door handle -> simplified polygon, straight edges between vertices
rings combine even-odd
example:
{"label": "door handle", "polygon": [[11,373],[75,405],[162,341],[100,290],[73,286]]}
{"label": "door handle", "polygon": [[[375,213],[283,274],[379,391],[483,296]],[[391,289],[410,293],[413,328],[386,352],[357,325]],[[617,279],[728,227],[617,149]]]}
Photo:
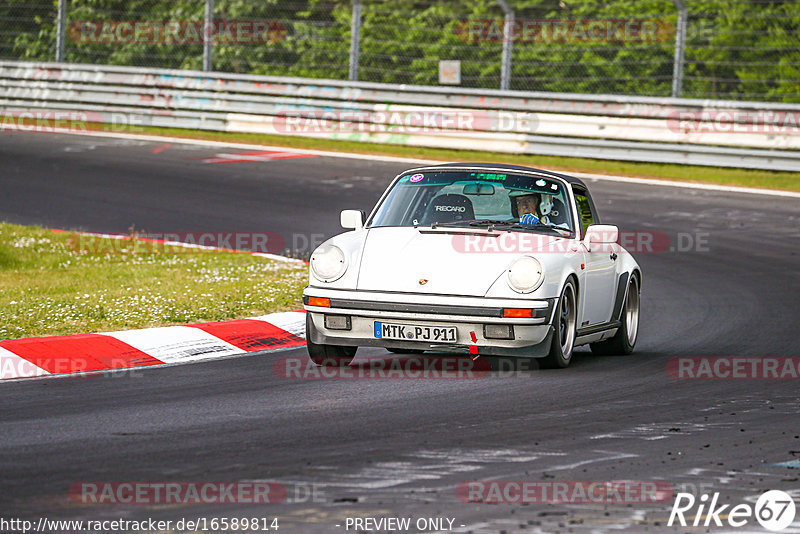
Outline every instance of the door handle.
{"label": "door handle", "polygon": [[610,259],[613,261],[616,261],[618,257],[618,255],[614,252],[613,251],[610,255]]}

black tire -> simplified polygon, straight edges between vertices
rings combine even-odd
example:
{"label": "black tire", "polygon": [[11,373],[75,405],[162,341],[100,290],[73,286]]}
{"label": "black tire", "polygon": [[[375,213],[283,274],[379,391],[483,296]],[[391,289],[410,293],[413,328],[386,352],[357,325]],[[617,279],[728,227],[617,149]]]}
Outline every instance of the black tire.
{"label": "black tire", "polygon": [[542,361],[542,367],[551,368],[565,368],[570,365],[574,348],[577,326],[577,293],[573,279],[568,279],[563,288],[557,304],[554,320],[554,332],[549,353]]}
{"label": "black tire", "polygon": [[344,367],[350,364],[354,357],[358,347],[352,346],[339,346],[313,343],[310,333],[314,329],[313,324],[309,315],[306,316],[306,332],[307,348],[310,359],[318,366]]}
{"label": "black tire", "polygon": [[392,353],[399,354],[421,354],[425,352],[424,350],[418,349],[402,349],[390,348],[386,348],[386,350]]}
{"label": "black tire", "polygon": [[614,336],[610,339],[590,344],[591,349],[593,354],[600,355],[627,355],[632,353],[634,349],[638,335],[638,328],[640,308],[640,285],[637,277],[632,275],[629,282],[626,295],[622,310],[621,325]]}

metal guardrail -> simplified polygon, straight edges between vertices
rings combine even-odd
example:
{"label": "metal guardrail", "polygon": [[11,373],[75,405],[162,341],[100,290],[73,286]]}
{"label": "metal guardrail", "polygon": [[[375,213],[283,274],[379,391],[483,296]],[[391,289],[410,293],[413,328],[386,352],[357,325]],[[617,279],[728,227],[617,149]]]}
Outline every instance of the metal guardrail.
{"label": "metal guardrail", "polygon": [[559,94],[411,86],[184,71],[51,63],[0,62],[0,110],[7,119],[0,126],[6,128],[27,111],[57,110],[77,114],[82,120],[120,126],[147,125],[235,132],[279,134],[391,144],[514,153],[800,171],[800,124],[787,128],[800,113],[800,105],[604,95]]}

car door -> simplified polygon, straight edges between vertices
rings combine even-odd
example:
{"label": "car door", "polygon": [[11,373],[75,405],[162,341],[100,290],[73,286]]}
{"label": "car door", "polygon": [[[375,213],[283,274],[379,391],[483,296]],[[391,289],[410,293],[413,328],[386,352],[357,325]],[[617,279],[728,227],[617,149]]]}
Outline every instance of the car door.
{"label": "car door", "polygon": [[[606,245],[595,244],[589,247],[583,244],[584,263],[581,305],[582,314],[579,320],[579,328],[590,327],[610,321],[614,303],[617,273],[616,268],[618,249],[618,244]],[[581,240],[585,235],[588,227],[599,222],[596,210],[588,190],[574,185],[573,190],[578,215],[581,225]]]}

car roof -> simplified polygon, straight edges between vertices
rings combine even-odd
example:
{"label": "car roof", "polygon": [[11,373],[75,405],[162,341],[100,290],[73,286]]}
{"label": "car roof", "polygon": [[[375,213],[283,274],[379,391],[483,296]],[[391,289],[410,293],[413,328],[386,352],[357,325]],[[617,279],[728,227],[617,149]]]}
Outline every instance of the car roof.
{"label": "car roof", "polygon": [[465,162],[463,163],[449,163],[437,165],[425,166],[424,168],[428,169],[467,168],[486,168],[497,169],[499,168],[511,170],[531,172],[560,178],[571,184],[579,185],[588,189],[583,181],[575,177],[551,171],[539,169],[531,167],[498,163],[473,162]]}

